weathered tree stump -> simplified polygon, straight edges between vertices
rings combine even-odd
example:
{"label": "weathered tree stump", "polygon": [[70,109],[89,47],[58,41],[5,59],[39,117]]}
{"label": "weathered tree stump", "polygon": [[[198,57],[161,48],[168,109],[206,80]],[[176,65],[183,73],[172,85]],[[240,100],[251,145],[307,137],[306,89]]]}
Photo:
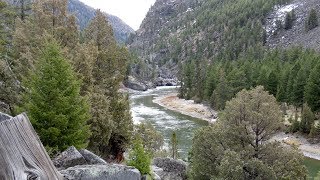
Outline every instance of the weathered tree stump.
{"label": "weathered tree stump", "polygon": [[58,180],[63,179],[61,175],[54,166],[51,160],[41,142],[25,113],[20,115],[9,119],[0,121],[0,179],[4,180]]}

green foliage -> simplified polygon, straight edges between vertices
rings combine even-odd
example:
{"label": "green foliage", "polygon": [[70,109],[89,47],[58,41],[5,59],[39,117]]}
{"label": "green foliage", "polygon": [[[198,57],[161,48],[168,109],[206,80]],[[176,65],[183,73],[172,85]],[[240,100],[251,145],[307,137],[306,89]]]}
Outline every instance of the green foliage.
{"label": "green foliage", "polygon": [[320,110],[320,100],[319,102],[320,96],[320,63],[318,63],[311,71],[307,84],[305,88],[305,99],[308,104],[313,111],[319,112]]}
{"label": "green foliage", "polygon": [[151,175],[150,174],[151,169],[150,168],[151,160],[150,156],[147,151],[144,150],[142,143],[142,142],[139,138],[135,140],[134,139],[132,150],[129,154],[129,158],[127,164],[136,168],[140,171],[140,173],[144,175],[147,174]]}
{"label": "green foliage", "polygon": [[230,88],[229,83],[227,80],[223,71],[221,71],[220,76],[219,83],[218,83],[216,88],[213,92],[211,97],[212,107],[213,107],[219,110],[224,109],[225,105],[225,103],[232,97],[231,86]]}
{"label": "green foliage", "polygon": [[146,122],[148,123],[140,123],[140,124],[135,126],[135,137],[141,136],[139,137],[141,137],[144,149],[151,153],[153,156],[156,152],[160,151],[164,144],[164,139],[161,133],[156,130],[150,122]]}
{"label": "green foliage", "polygon": [[179,157],[178,150],[178,141],[177,137],[176,132],[173,132],[171,137],[170,144],[171,148],[170,146],[171,156],[173,159],[177,159]]}
{"label": "green foliage", "polygon": [[219,119],[216,123],[211,126],[203,128],[197,131],[194,137],[191,152],[190,174],[192,179],[304,179],[307,175],[307,171],[303,164],[303,155],[298,152],[298,150],[285,148],[279,143],[270,142],[269,140],[282,124],[282,117],[279,105],[277,103],[275,98],[260,87],[248,91],[243,90],[237,94],[235,98],[228,102],[224,111],[220,114]]}
{"label": "green foliage", "polygon": [[71,66],[63,56],[59,46],[53,39],[52,42],[48,43],[42,51],[37,63],[36,68],[30,79],[26,79],[24,83],[28,89],[27,90],[23,97],[24,103],[22,110],[26,111],[44,146],[55,149],[58,151],[62,151],[70,146],[74,146],[78,148],[83,148],[87,146],[88,138],[90,135],[89,126],[87,125],[87,121],[90,117],[88,104],[86,99],[80,96],[80,84],[75,76]]}
{"label": "green foliage", "polygon": [[293,11],[287,13],[285,17],[284,29],[288,30],[292,28],[295,20],[296,19],[294,10],[291,10]]}
{"label": "green foliage", "polygon": [[315,117],[310,107],[306,104],[304,104],[303,107],[301,118],[300,127],[300,131],[304,133],[309,134],[311,130],[312,126],[314,126],[314,123]]}
{"label": "green foliage", "polygon": [[315,9],[311,9],[308,16],[306,21],[305,23],[305,27],[306,31],[307,31],[311,30],[315,28],[319,25],[317,11]]}
{"label": "green foliage", "polygon": [[92,72],[81,71],[85,73],[81,77],[92,77],[88,79],[86,89],[92,89],[91,98],[92,103],[91,110],[93,117],[90,121],[92,133],[90,140],[89,148],[103,157],[108,158],[111,154],[112,159],[120,162],[123,158],[123,154],[130,143],[133,131],[133,124],[130,112],[128,96],[119,92],[120,84],[124,79],[127,69],[127,63],[129,55],[125,48],[118,47],[113,36],[113,30],[106,19],[104,14],[98,10],[95,17],[92,20],[84,32],[84,36],[85,42],[89,45],[94,46],[93,50],[88,50],[93,54],[88,58],[93,61],[87,65],[83,64],[83,70],[89,70]]}

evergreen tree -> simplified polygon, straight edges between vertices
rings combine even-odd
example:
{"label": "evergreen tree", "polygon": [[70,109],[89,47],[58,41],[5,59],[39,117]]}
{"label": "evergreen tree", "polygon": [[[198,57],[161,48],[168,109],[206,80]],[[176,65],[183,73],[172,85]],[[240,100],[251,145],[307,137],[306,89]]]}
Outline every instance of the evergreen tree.
{"label": "evergreen tree", "polygon": [[301,118],[300,127],[300,131],[304,133],[309,134],[311,130],[311,128],[314,124],[314,120],[315,118],[313,112],[312,112],[310,107],[306,104],[304,104],[303,107]]}
{"label": "evergreen tree", "polygon": [[[99,10],[98,10],[94,19],[93,19],[85,30],[85,43],[92,43],[97,49],[97,55],[93,61],[92,77],[93,79],[93,91],[97,92],[109,102],[102,103],[109,106],[98,106],[92,105],[93,111],[103,114],[109,113],[110,117],[105,117],[97,114],[95,121],[96,123],[91,124],[91,128],[100,131],[95,133],[104,138],[103,144],[102,142],[95,138],[91,138],[90,144],[95,144],[100,146],[100,148],[91,147],[100,151],[96,152],[104,157],[111,157],[119,162],[123,160],[123,154],[130,143],[133,131],[133,124],[130,111],[128,96],[119,93],[120,83],[124,80],[124,76],[126,73],[127,68],[127,63],[129,55],[126,49],[118,47],[114,38],[112,28],[109,24],[104,14]],[[99,129],[100,124],[104,124],[110,128],[108,129]]]}
{"label": "evergreen tree", "polygon": [[171,142],[171,151],[172,155],[171,153],[172,156],[170,156],[174,159],[177,159],[179,157],[178,152],[178,142],[176,132],[173,132],[172,134],[170,144]]}
{"label": "evergreen tree", "polygon": [[220,110],[224,109],[226,102],[231,99],[232,95],[231,88],[229,85],[229,81],[228,83],[227,80],[223,71],[220,72],[220,77],[219,82],[211,97],[211,103],[214,108],[218,110]]}
{"label": "evergreen tree", "polygon": [[317,11],[315,9],[311,9],[311,11],[310,11],[305,24],[306,31],[312,30],[313,29],[317,27],[319,22],[318,23],[318,18]]}
{"label": "evergreen tree", "polygon": [[238,93],[235,98],[229,101],[226,106],[224,111],[220,114],[219,119],[214,125],[202,128],[196,132],[193,141],[191,152],[190,174],[192,179],[292,179],[305,179],[307,176],[307,171],[303,163],[304,157],[297,150],[284,148],[280,143],[271,142],[270,138],[275,134],[282,123],[282,116],[279,105],[277,103],[275,98],[262,89],[264,88],[260,86],[251,90],[244,90]]}
{"label": "evergreen tree", "polygon": [[304,99],[304,89],[306,84],[306,80],[307,78],[305,69],[301,68],[298,72],[296,77],[295,78],[292,91],[292,95],[291,100],[292,98],[292,103],[297,107],[302,107]]}
{"label": "evergreen tree", "polygon": [[139,138],[135,140],[134,139],[132,151],[129,154],[128,165],[131,166],[132,166],[138,169],[142,175],[150,174],[151,172],[150,163],[151,165],[151,160],[150,156],[144,149],[142,143],[142,142]]}
{"label": "evergreen tree", "polygon": [[4,2],[0,0],[0,111],[5,113],[15,115],[14,107],[18,100],[18,94],[19,90],[15,75],[12,70],[11,62],[12,60],[11,44],[12,34],[15,14],[12,9],[12,7],[8,5]]}
{"label": "evergreen tree", "polygon": [[288,84],[289,75],[290,71],[289,72],[288,68],[285,68],[279,81],[278,87],[277,90],[277,97],[276,95],[277,101],[282,102],[287,102],[287,91],[286,91]]}
{"label": "evergreen tree", "polygon": [[59,46],[53,39],[52,42],[48,43],[42,51],[41,55],[38,60],[35,71],[30,78],[24,82],[28,90],[24,95],[24,100],[25,104],[21,109],[26,110],[35,129],[39,135],[42,142],[46,147],[54,150],[55,152],[64,150],[70,146],[74,146],[78,148],[82,148],[86,147],[88,138],[90,134],[89,127],[86,123],[90,117],[88,104],[85,98],[80,96],[80,85],[75,76],[70,64],[64,58],[61,53]]}
{"label": "evergreen tree", "polygon": [[268,79],[266,86],[266,90],[273,95],[276,96],[277,92],[278,82],[278,78],[275,72],[273,71],[269,74]]}
{"label": "evergreen tree", "polygon": [[287,13],[285,17],[284,29],[288,30],[292,28],[293,26],[293,24],[295,20],[295,13],[293,9],[292,11]]}
{"label": "evergreen tree", "polygon": [[146,122],[148,123],[140,123],[140,124],[135,126],[135,137],[140,136],[143,144],[144,149],[151,153],[153,156],[158,150],[159,152],[164,144],[164,140],[162,134],[156,130],[150,122]]}
{"label": "evergreen tree", "polygon": [[319,102],[320,96],[320,63],[318,63],[312,70],[311,72],[305,88],[305,99],[307,103],[314,112],[319,112],[320,110],[320,100]]}

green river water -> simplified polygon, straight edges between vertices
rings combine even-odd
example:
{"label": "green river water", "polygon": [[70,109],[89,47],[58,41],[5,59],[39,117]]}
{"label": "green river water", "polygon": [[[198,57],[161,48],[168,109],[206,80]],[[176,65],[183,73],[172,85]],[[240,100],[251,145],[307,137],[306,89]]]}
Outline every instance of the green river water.
{"label": "green river water", "polygon": [[[189,150],[192,144],[192,140],[194,133],[194,131],[203,126],[205,126],[209,124],[205,121],[178,113],[167,109],[156,104],[152,102],[155,97],[162,96],[168,94],[173,93],[177,91],[177,89],[172,87],[164,87],[144,92],[134,93],[130,94],[131,104],[131,110],[133,118],[135,124],[148,121],[159,131],[163,134],[165,141],[165,145],[167,148],[172,132],[176,131],[179,144],[179,154],[182,159],[187,160]],[[320,161],[315,159],[305,158],[305,164],[309,172],[310,179],[316,176],[317,172],[320,171]]]}

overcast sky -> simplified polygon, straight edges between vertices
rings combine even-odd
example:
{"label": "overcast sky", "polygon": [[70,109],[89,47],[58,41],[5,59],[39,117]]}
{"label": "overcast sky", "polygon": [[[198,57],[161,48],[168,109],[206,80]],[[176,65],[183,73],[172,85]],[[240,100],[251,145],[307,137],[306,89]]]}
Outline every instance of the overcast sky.
{"label": "overcast sky", "polygon": [[97,9],[98,8],[107,13],[117,16],[130,26],[135,30],[137,30],[148,11],[150,7],[154,4],[155,0],[79,0],[90,6]]}

